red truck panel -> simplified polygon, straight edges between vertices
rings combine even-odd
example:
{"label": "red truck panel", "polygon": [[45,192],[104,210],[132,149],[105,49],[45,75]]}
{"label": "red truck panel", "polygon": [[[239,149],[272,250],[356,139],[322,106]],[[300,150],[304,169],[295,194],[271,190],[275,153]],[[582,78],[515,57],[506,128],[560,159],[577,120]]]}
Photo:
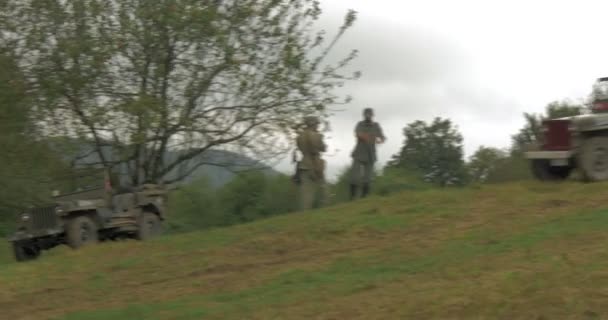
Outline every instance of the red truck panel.
{"label": "red truck panel", "polygon": [[571,134],[569,128],[570,120],[561,120],[549,120],[545,121],[545,126],[546,130],[544,134],[545,139],[543,149],[549,151],[564,151],[572,149],[571,138]]}
{"label": "red truck panel", "polygon": [[608,101],[599,101],[601,102],[596,102],[593,107],[593,111],[596,112],[604,112],[608,111]]}

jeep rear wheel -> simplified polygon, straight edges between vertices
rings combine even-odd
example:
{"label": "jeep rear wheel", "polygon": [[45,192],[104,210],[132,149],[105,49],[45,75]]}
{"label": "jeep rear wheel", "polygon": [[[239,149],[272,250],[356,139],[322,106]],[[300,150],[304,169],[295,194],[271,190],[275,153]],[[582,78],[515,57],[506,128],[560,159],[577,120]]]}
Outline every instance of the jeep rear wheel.
{"label": "jeep rear wheel", "polygon": [[564,180],[568,178],[573,168],[570,166],[551,166],[549,160],[543,159],[536,159],[532,161],[531,166],[532,172],[535,178],[542,181],[557,181]]}
{"label": "jeep rear wheel", "polygon": [[608,137],[597,136],[589,139],[584,142],[580,159],[581,166],[585,180],[590,181],[601,181],[608,180]]}
{"label": "jeep rear wheel", "polygon": [[66,232],[68,245],[74,249],[76,249],[86,245],[93,244],[98,242],[98,230],[97,226],[94,221],[90,218],[86,216],[80,216],[71,219],[68,223]]}
{"label": "jeep rear wheel", "polygon": [[37,247],[30,245],[25,244],[16,242],[13,242],[12,245],[14,254],[16,261],[21,262],[37,259],[40,255],[40,251]]}
{"label": "jeep rear wheel", "polygon": [[154,213],[150,212],[143,212],[138,220],[138,224],[137,239],[142,240],[147,240],[154,237],[159,236],[162,232],[162,227],[160,219],[158,215]]}

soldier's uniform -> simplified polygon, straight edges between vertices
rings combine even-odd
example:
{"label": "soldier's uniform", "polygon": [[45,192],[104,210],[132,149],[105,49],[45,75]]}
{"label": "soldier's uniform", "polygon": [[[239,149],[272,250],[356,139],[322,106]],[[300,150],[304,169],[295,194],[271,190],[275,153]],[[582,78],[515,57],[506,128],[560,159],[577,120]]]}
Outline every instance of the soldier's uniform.
{"label": "soldier's uniform", "polygon": [[[376,138],[386,139],[379,124],[373,121],[363,120],[356,125],[355,134],[357,137],[357,144],[351,155],[353,159],[353,162],[351,170],[351,198],[354,198],[358,187],[362,186],[362,196],[367,196],[373,173],[374,164],[377,160],[376,149]],[[362,135],[368,137],[367,141],[361,138]]]}
{"label": "soldier's uniform", "polygon": [[326,151],[326,146],[323,140],[323,135],[316,130],[320,120],[316,117],[305,117],[305,123],[306,127],[297,135],[297,146],[302,155],[302,159],[298,164],[298,174],[300,182],[300,210],[307,210],[313,207],[315,200],[315,194],[320,197],[319,202],[322,206],[327,199],[325,180],[325,162],[321,157],[321,153]]}

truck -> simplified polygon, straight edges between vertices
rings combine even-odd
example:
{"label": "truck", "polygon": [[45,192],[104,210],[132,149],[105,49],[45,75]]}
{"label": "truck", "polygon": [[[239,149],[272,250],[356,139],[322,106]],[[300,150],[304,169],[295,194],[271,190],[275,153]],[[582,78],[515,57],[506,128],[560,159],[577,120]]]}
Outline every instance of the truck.
{"label": "truck", "polygon": [[524,153],[531,165],[532,175],[542,181],[558,181],[567,179],[575,169],[579,171],[584,181],[592,182],[608,180],[608,77],[598,78],[593,87],[591,113],[576,116],[544,120],[542,124],[542,133],[538,142],[528,145],[528,150]]}
{"label": "truck", "polygon": [[69,193],[60,194],[56,193],[47,204],[26,209],[18,215],[16,230],[8,239],[14,253],[15,259],[20,262],[38,258],[42,251],[64,244],[74,249],[102,241],[129,238],[144,240],[160,235],[163,229],[163,223],[166,219],[167,189],[163,184],[143,184],[135,187],[113,189],[107,173],[105,181],[97,186],[82,189]]}

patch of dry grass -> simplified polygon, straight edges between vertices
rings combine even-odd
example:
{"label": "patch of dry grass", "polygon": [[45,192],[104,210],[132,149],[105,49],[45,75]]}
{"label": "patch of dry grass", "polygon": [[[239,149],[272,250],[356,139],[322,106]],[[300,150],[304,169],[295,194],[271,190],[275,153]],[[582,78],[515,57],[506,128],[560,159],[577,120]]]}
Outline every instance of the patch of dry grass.
{"label": "patch of dry grass", "polygon": [[406,193],[341,205],[313,212],[290,215],[214,231],[165,237],[146,243],[135,242],[111,243],[75,251],[61,248],[32,263],[0,266],[0,306],[5,317],[12,319],[202,319],[384,319],[388,318],[447,319],[594,319],[608,315],[608,308],[601,303],[606,296],[608,254],[603,246],[608,238],[608,194],[603,192],[607,184],[568,184],[550,185],[527,183],[464,189],[434,190]]}

